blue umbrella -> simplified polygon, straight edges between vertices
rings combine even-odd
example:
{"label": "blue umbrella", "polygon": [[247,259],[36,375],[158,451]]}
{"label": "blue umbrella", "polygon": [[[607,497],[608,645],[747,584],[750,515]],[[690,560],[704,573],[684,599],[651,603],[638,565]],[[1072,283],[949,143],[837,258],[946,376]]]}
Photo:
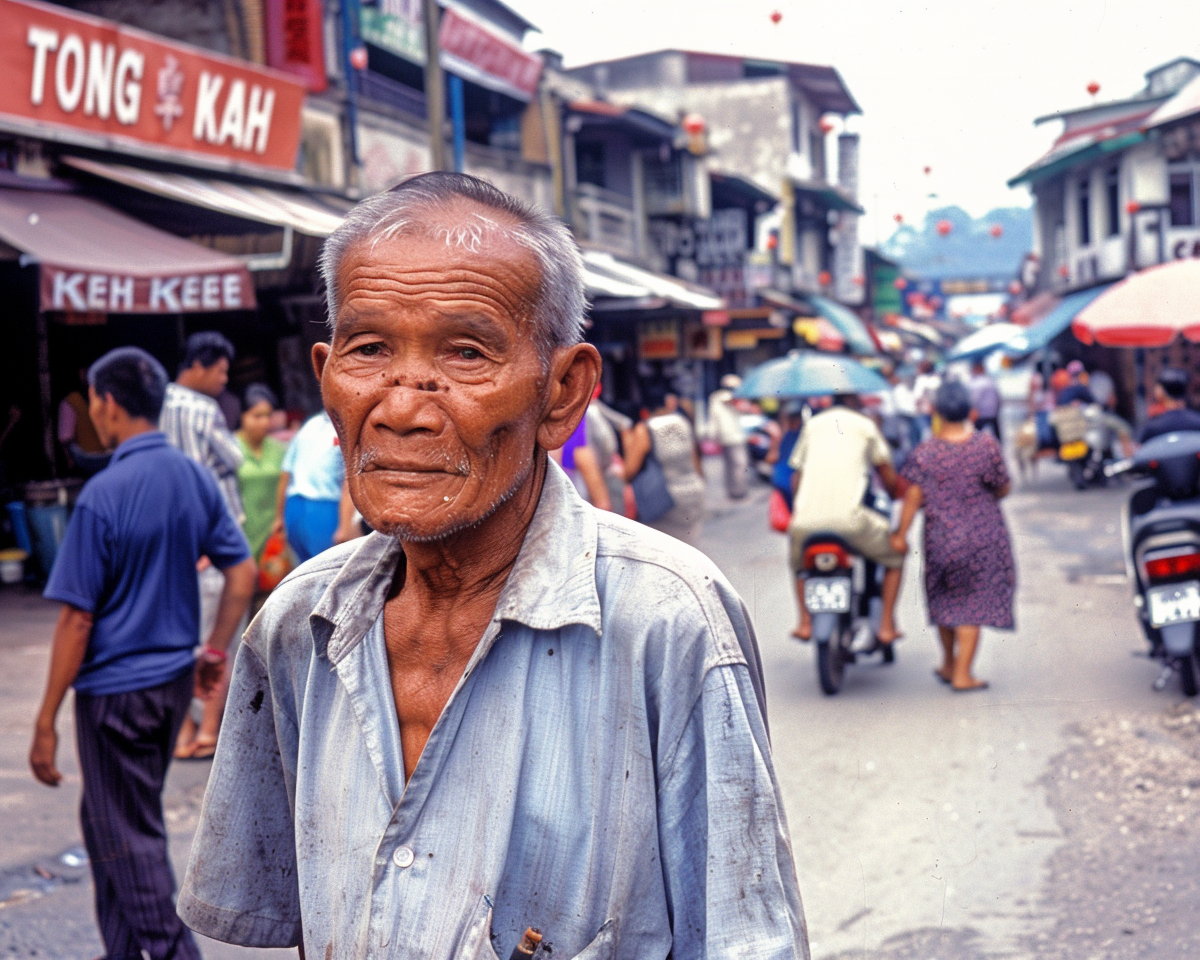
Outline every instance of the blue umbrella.
{"label": "blue umbrella", "polygon": [[749,399],[805,397],[841,394],[862,394],[887,392],[891,387],[883,377],[849,357],[810,351],[791,351],[788,355],[769,361],[754,368],[745,375],[742,385],[736,390],[736,396]]}

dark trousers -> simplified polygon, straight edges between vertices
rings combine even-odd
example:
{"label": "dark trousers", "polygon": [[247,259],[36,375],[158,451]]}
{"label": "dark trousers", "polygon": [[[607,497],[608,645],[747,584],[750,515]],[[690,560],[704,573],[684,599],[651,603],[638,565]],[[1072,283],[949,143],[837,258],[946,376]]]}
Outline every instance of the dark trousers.
{"label": "dark trousers", "polygon": [[1003,445],[999,416],[985,418],[981,417],[976,420],[975,425],[978,430],[988,430]]}
{"label": "dark trousers", "polygon": [[93,873],[97,917],[108,960],[141,960],[144,954],[153,960],[201,960],[195,941],[176,913],[174,879],[168,855],[161,795],[174,744],[189,706],[194,688],[194,675],[190,669],[177,678],[157,687],[110,695],[77,694],[75,706],[77,743],[83,782],[81,817],[83,834]]}

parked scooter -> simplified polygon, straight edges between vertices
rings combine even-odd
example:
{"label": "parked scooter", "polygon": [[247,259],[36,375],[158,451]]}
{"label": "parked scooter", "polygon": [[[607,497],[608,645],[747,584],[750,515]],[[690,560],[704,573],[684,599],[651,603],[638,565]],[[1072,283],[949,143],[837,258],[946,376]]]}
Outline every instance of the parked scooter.
{"label": "parked scooter", "polygon": [[882,644],[877,638],[882,610],[881,585],[882,570],[877,564],[857,555],[843,539],[833,533],[815,533],[803,543],[804,602],[812,618],[812,639],[816,643],[818,677],[821,689],[827,695],[836,694],[841,689],[845,666],[857,662],[858,657],[880,653],[884,664],[891,664],[895,659],[894,643]]}
{"label": "parked scooter", "polygon": [[1170,433],[1147,442],[1134,457],[1114,463],[1106,472],[1111,476],[1126,473],[1154,480],[1134,491],[1122,514],[1128,572],[1135,585],[1134,602],[1150,647],[1149,656],[1163,661],[1163,669],[1153,687],[1160,691],[1177,671],[1185,696],[1196,696],[1200,677],[1200,432]]}

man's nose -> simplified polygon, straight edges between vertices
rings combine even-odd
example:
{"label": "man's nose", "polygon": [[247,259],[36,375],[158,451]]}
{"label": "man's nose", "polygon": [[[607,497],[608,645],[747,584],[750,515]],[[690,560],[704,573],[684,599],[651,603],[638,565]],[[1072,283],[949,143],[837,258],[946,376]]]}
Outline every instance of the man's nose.
{"label": "man's nose", "polygon": [[382,386],[382,395],[371,416],[379,425],[394,431],[403,433],[418,430],[440,431],[443,424],[443,415],[437,400],[445,388],[441,380],[428,368],[407,365],[405,372],[397,369],[389,370]]}

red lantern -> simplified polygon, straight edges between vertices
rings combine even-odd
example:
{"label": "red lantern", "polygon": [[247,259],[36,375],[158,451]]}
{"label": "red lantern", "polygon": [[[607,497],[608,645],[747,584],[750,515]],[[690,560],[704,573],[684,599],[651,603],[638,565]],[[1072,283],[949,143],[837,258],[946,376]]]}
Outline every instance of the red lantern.
{"label": "red lantern", "polygon": [[903,215],[900,213],[896,213],[893,217],[894,221],[898,224],[902,223],[904,219]]}
{"label": "red lantern", "polygon": [[938,220],[935,228],[938,234],[943,237],[947,236],[952,232],[953,226],[948,220]]}
{"label": "red lantern", "polygon": [[781,12],[776,10],[770,14],[770,18],[773,24],[779,24],[781,21],[783,16]]}
{"label": "red lantern", "polygon": [[1136,215],[1141,209],[1140,203],[1136,200],[1130,199],[1126,205],[1126,210],[1129,215]]}
{"label": "red lantern", "polygon": [[1101,89],[1100,83],[1094,80],[1089,82],[1086,89],[1091,96],[1095,97]]}
{"label": "red lantern", "polygon": [[768,250],[775,250],[778,246],[779,241],[778,234],[772,231],[767,237],[766,244]]}
{"label": "red lantern", "polygon": [[1003,234],[1003,227],[999,224],[993,224],[989,230],[991,237],[999,239]]}
{"label": "red lantern", "polygon": [[1069,276],[1068,268],[1064,263],[1058,267],[1058,275],[1064,279]]}
{"label": "red lantern", "polygon": [[832,275],[827,271],[821,271],[818,276],[818,281],[821,286],[828,286],[832,281]]}
{"label": "red lantern", "polygon": [[363,46],[358,46],[349,52],[349,61],[351,66],[356,70],[361,71],[367,69],[368,63],[368,54],[367,49]]}
{"label": "red lantern", "polygon": [[923,305],[925,298],[920,292],[912,292],[907,295],[906,300],[910,306],[914,306]]}
{"label": "red lantern", "polygon": [[835,124],[830,120],[823,117],[819,122],[818,126],[821,132],[826,135],[830,133],[834,128]]}
{"label": "red lantern", "polygon": [[926,165],[923,169],[924,174],[927,175],[931,174],[932,170],[931,166]]}
{"label": "red lantern", "polygon": [[1013,279],[1008,286],[1008,291],[1010,295],[1017,296],[1022,292],[1023,287],[1020,281]]}
{"label": "red lantern", "polygon": [[903,277],[898,277],[892,282],[895,289],[902,291],[908,287],[908,281]]}
{"label": "red lantern", "polygon": [[865,283],[865,279],[861,275],[857,275],[852,278],[852,282],[854,286],[863,286]]}
{"label": "red lantern", "polygon": [[682,126],[685,132],[691,136],[698,136],[703,134],[706,130],[706,122],[703,117],[695,113],[687,113],[682,121]]}

